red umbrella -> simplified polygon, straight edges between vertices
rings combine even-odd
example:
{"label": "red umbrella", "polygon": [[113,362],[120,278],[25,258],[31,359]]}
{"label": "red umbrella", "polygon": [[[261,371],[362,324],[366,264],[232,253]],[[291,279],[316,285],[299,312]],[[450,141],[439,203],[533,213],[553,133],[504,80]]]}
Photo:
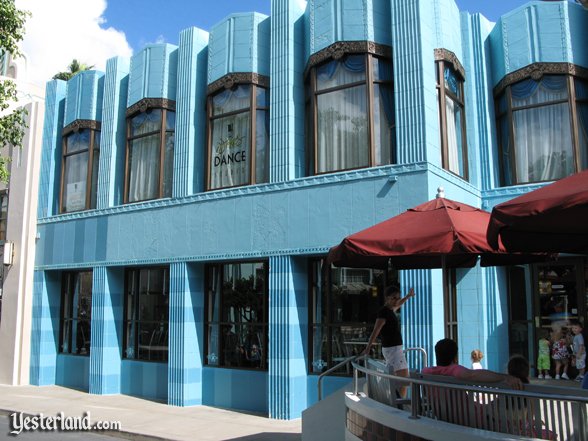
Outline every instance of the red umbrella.
{"label": "red umbrella", "polygon": [[336,266],[385,268],[389,261],[398,269],[473,267],[476,263],[478,256],[482,256],[482,265],[493,265],[523,263],[531,261],[544,260],[546,256],[536,256],[509,254],[503,249],[495,250],[487,243],[486,234],[490,213],[468,205],[443,198],[438,198],[408,210],[401,214],[347,237],[337,246],[331,248],[326,260],[327,265],[331,263]]}
{"label": "red umbrella", "polygon": [[499,236],[506,249],[511,251],[588,253],[588,169],[496,206],[493,210],[487,234],[487,239],[492,246],[497,247]]}

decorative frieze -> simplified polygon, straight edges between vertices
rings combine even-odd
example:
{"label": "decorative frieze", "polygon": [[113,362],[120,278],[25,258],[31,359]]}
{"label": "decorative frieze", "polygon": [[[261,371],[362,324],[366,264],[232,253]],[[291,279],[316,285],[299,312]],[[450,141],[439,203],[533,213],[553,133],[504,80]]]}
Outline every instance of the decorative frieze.
{"label": "decorative frieze", "polygon": [[237,84],[254,84],[262,87],[269,88],[270,84],[270,80],[269,77],[253,72],[240,72],[236,73],[231,73],[224,76],[207,86],[207,94],[212,94],[222,89],[230,89]]}
{"label": "decorative frieze", "polygon": [[455,71],[459,72],[463,80],[465,80],[465,70],[455,53],[446,49],[442,48],[435,48],[434,51],[435,61],[443,61],[447,63],[450,63]]}
{"label": "decorative frieze", "polygon": [[538,81],[545,75],[561,74],[574,76],[588,80],[588,69],[571,63],[534,63],[511,73],[505,76],[497,85],[494,89],[494,95],[497,96],[501,94],[505,88],[513,84],[528,78]]}
{"label": "decorative frieze", "polygon": [[62,135],[65,136],[72,132],[77,132],[83,129],[90,129],[99,131],[101,128],[101,122],[93,120],[84,120],[78,119],[69,124],[63,128]]}
{"label": "decorative frieze", "polygon": [[392,48],[388,46],[370,41],[341,41],[334,43],[322,50],[314,54],[309,58],[305,72],[305,78],[312,67],[329,59],[333,59],[337,60],[348,54],[368,53],[387,58],[392,58]]}
{"label": "decorative frieze", "polygon": [[137,113],[144,112],[150,108],[162,108],[176,112],[176,101],[163,98],[144,98],[133,105],[126,110],[126,117],[129,117]]}

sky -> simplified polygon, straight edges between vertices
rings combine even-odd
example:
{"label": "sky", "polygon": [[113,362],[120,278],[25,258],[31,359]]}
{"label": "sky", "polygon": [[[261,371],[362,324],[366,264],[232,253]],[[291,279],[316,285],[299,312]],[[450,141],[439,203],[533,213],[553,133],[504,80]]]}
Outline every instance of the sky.
{"label": "sky", "polygon": [[[32,17],[27,20],[23,49],[27,56],[28,81],[43,86],[56,72],[65,71],[73,58],[104,71],[106,59],[116,56],[129,57],[147,44],[165,42],[177,45],[180,31],[192,26],[208,31],[231,13],[256,11],[269,16],[271,0],[16,0],[17,8],[31,11]],[[527,2],[526,0],[456,0],[459,8],[474,13],[479,12],[494,22],[503,14]]]}

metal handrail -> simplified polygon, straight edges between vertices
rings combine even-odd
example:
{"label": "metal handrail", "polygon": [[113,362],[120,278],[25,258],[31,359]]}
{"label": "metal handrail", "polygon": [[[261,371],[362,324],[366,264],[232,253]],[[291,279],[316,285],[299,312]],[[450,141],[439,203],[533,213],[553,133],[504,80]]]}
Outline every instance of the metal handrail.
{"label": "metal handrail", "polygon": [[339,363],[319,375],[317,384],[318,390],[318,401],[321,401],[322,397],[322,392],[321,383],[323,378],[327,375],[343,366],[360,358],[365,358],[365,355],[356,355],[343,360]]}

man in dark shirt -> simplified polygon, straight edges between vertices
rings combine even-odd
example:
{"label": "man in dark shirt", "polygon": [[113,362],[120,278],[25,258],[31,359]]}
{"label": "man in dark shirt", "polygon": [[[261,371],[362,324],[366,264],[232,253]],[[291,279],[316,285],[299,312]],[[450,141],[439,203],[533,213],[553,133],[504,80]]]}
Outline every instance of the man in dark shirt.
{"label": "man in dark shirt", "polygon": [[398,376],[409,377],[408,365],[403,350],[403,342],[400,328],[400,324],[396,314],[399,308],[409,299],[415,295],[412,287],[404,298],[400,298],[400,289],[398,285],[393,285],[386,288],[385,293],[385,304],[378,312],[376,321],[371,335],[367,345],[361,355],[368,355],[372,346],[379,334],[381,336],[382,354],[388,367]]}

